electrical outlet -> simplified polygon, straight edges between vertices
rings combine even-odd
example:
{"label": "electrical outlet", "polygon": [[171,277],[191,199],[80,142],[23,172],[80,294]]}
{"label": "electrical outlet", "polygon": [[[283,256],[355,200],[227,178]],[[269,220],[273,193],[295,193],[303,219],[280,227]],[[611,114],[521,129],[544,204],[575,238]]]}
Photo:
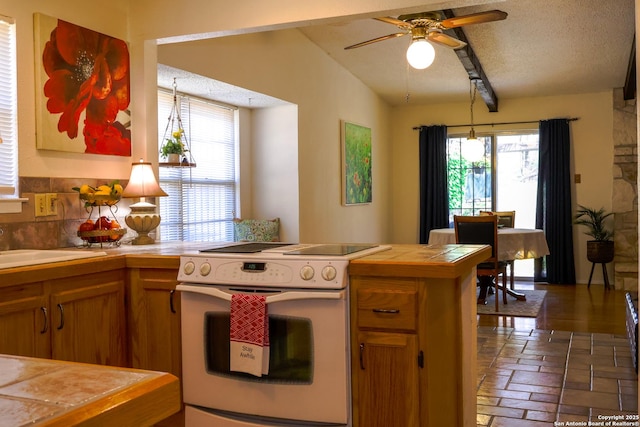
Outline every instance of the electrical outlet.
{"label": "electrical outlet", "polygon": [[38,217],[45,216],[47,215],[46,200],[46,194],[36,194],[34,195],[35,203],[35,216]]}
{"label": "electrical outlet", "polygon": [[54,216],[58,214],[57,194],[55,193],[47,193],[46,196],[46,215],[54,215]]}

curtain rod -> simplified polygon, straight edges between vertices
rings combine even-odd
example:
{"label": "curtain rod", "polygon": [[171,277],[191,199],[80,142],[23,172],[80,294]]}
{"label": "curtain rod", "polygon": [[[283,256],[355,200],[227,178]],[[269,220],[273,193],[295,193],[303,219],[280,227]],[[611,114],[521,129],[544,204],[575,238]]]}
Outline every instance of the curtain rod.
{"label": "curtain rod", "polygon": [[[447,128],[465,127],[480,126],[495,126],[499,125],[522,124],[529,124],[538,123],[542,120],[536,121],[519,121],[507,122],[487,123],[469,124],[451,125],[447,125]],[[568,118],[567,121],[575,121],[579,120],[579,118]],[[412,130],[418,130],[424,125],[420,125],[422,126],[413,127]]]}

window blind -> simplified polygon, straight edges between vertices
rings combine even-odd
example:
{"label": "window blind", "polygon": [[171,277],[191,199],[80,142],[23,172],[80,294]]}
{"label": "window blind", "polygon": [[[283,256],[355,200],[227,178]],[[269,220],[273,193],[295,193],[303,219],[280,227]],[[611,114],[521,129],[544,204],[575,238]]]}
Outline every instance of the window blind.
{"label": "window blind", "polygon": [[16,66],[16,55],[15,24],[12,18],[0,16],[0,137],[2,141],[0,145],[0,197],[17,197],[18,166],[17,161],[17,142],[16,119],[17,109],[16,105],[17,95]]}
{"label": "window blind", "polygon": [[[233,218],[236,211],[236,159],[235,110],[195,98],[178,95],[178,105],[187,142],[196,167],[161,167],[159,171],[160,186],[170,195],[159,200],[161,217],[160,240],[209,241],[233,241]],[[159,89],[158,96],[158,124],[159,148],[164,142],[164,138],[169,137],[173,129],[166,129],[168,120],[173,104],[173,94]]]}

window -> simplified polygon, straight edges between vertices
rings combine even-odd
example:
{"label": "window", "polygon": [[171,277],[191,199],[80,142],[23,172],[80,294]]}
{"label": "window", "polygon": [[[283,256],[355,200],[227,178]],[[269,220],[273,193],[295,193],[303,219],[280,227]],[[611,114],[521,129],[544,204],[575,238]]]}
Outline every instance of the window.
{"label": "window", "polygon": [[[495,211],[516,211],[516,228],[535,228],[535,218],[537,195],[538,161],[538,130],[530,131],[502,132],[478,137],[484,147],[484,155],[478,160],[469,160],[473,151],[465,136],[450,136],[447,140],[447,164],[449,199],[449,220],[452,227],[454,215],[478,215],[480,210]],[[515,270],[518,277],[533,277],[534,260],[516,260]]]}
{"label": "window", "polygon": [[0,16],[0,137],[2,141],[0,145],[0,198],[14,198],[18,196],[17,129],[16,130],[17,114],[16,102],[17,96],[16,65],[16,47],[15,24],[12,18]]}
{"label": "window", "polygon": [[480,159],[470,160],[469,152],[473,151],[471,146],[472,142],[467,141],[466,137],[449,137],[447,141],[447,163],[449,198],[449,221],[452,226],[454,215],[479,215],[479,210],[492,210],[492,199],[493,181],[491,156],[493,141],[493,136],[479,136],[478,139],[484,147],[484,153]]}
{"label": "window", "polygon": [[[159,240],[208,241],[233,241],[233,218],[236,211],[236,194],[237,190],[236,175],[236,110],[232,108],[216,105],[208,101],[182,95],[178,95],[178,105],[186,138],[196,167],[160,167],[159,180],[162,187],[170,196],[159,200],[161,219]],[[173,104],[173,94],[159,89],[158,96],[159,147],[162,141]]]}

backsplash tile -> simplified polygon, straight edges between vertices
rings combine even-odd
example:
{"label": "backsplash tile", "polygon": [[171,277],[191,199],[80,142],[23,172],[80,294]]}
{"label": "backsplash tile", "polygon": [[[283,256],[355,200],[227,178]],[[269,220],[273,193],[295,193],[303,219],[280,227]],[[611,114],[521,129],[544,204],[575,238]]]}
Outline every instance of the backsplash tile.
{"label": "backsplash tile", "polygon": [[[84,243],[76,234],[79,225],[89,218],[95,219],[102,215],[117,219],[119,223],[125,226],[124,218],[129,212],[129,205],[137,200],[122,199],[113,209],[105,207],[84,208],[84,202],[79,199],[77,192],[71,189],[86,183],[94,187],[113,181],[109,179],[63,178],[29,177],[20,177],[19,181],[21,196],[29,199],[23,206],[22,213],[6,214],[0,214],[0,250],[25,249],[49,249],[80,246]],[[56,193],[58,212],[56,216],[35,217],[35,193]],[[131,237],[136,233],[130,229],[126,237]],[[120,180],[121,185],[126,186],[127,181]]]}

